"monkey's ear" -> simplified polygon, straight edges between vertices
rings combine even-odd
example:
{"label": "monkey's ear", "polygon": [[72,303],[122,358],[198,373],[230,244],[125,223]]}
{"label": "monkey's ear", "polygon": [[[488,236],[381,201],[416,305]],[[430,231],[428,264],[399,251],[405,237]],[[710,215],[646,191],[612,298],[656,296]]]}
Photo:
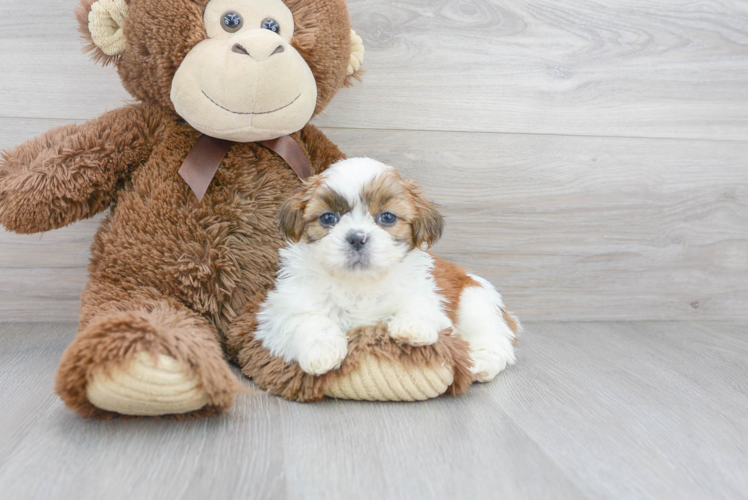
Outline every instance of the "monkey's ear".
{"label": "monkey's ear", "polygon": [[126,44],[125,36],[123,29],[129,9],[129,0],[82,0],[75,12],[79,25],[79,31],[87,43],[84,48],[84,52],[90,52],[93,60],[106,65],[115,63],[125,50]]}
{"label": "monkey's ear", "polygon": [[361,81],[361,76],[363,72],[360,68],[364,60],[365,49],[364,47],[362,38],[351,28],[351,52],[347,69],[345,82],[346,86],[352,85],[354,79],[360,81]]}
{"label": "monkey's ear", "polygon": [[444,227],[444,219],[437,209],[434,203],[426,199],[421,188],[412,181],[407,181],[406,186],[412,197],[416,210],[416,216],[411,222],[414,247],[419,248],[426,244],[427,247],[431,247],[441,238]]}

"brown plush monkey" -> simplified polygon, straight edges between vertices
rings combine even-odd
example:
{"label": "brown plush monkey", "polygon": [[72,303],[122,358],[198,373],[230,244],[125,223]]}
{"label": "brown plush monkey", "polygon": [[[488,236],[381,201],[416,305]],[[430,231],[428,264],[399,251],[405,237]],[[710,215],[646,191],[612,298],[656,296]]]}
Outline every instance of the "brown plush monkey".
{"label": "brown plush monkey", "polygon": [[[111,207],[94,240],[89,281],[83,294],[78,336],[63,354],[55,389],[68,406],[83,416],[192,414],[205,415],[229,409],[240,386],[226,360],[234,360],[263,387],[293,400],[315,400],[325,395],[371,399],[425,399],[452,389],[461,393],[471,381],[466,343],[455,336],[444,336],[435,346],[416,348],[392,344],[381,325],[351,332],[350,356],[339,370],[322,377],[312,377],[272,356],[253,340],[253,310],[273,284],[281,238],[276,225],[276,210],[301,182],[281,156],[257,143],[290,134],[315,174],[345,156],[308,121],[327,106],[337,90],[356,77],[363,49],[351,28],[344,0],[83,0],[77,14],[94,60],[115,66],[126,89],[137,101],[83,124],[59,127],[4,154],[0,166],[0,223],[13,232],[28,233],[53,230]],[[227,152],[200,201],[178,171],[202,134],[227,141]]]}

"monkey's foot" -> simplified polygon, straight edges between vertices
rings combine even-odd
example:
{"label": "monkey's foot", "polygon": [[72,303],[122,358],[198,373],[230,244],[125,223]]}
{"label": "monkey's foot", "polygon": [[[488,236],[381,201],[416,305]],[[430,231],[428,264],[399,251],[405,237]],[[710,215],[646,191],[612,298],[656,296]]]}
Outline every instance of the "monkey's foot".
{"label": "monkey's foot", "polygon": [[101,369],[91,374],[87,387],[87,398],[95,407],[125,415],[153,416],[185,413],[197,410],[208,404],[208,394],[201,386],[198,376],[173,358],[162,354],[153,355],[143,352],[134,355],[132,359],[127,365],[106,370]]}

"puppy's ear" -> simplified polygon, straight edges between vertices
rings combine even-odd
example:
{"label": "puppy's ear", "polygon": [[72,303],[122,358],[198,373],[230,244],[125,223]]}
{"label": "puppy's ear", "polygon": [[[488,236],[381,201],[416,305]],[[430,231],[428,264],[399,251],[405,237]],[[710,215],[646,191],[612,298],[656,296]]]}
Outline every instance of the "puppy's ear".
{"label": "puppy's ear", "polygon": [[319,177],[312,177],[303,183],[293,195],[280,206],[278,214],[278,221],[281,234],[295,243],[301,240],[305,227],[305,223],[303,216],[307,204],[312,197],[316,188],[321,181]]}
{"label": "puppy's ear", "polygon": [[303,212],[304,208],[299,196],[300,193],[297,193],[283,203],[279,209],[278,216],[279,229],[282,235],[286,238],[294,242],[298,242],[301,238],[304,229]]}
{"label": "puppy's ear", "polygon": [[426,199],[420,187],[412,181],[407,181],[406,186],[412,198],[416,211],[416,216],[411,222],[414,247],[419,248],[425,243],[429,247],[433,246],[441,237],[444,229],[444,219],[438,211],[434,203]]}

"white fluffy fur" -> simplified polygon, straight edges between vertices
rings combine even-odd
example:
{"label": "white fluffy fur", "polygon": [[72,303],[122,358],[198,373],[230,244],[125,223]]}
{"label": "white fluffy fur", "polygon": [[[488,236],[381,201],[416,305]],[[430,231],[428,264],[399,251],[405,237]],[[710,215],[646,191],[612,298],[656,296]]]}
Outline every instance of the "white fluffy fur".
{"label": "white fluffy fur", "polygon": [[[481,285],[467,288],[462,293],[458,315],[458,325],[453,325],[444,310],[443,301],[432,273],[434,259],[427,253],[398,242],[375,222],[374,218],[360,201],[362,188],[390,167],[366,158],[356,158],[336,163],[323,174],[325,184],[345,197],[352,206],[351,212],[345,214],[326,236],[311,244],[302,240],[280,250],[280,270],[275,289],[269,293],[258,314],[257,337],[272,354],[283,357],[286,362],[297,361],[306,373],[322,374],[338,367],[347,354],[347,332],[355,327],[387,322],[390,336],[411,345],[430,345],[437,341],[439,332],[452,326],[470,343],[476,380],[488,381],[515,360],[512,342],[514,335],[503,320],[501,296],[489,283],[477,277],[473,277]],[[362,232],[368,235],[365,258],[351,251],[345,238],[351,231]]]}
{"label": "white fluffy fur", "polygon": [[481,382],[486,382],[491,380],[508,365],[514,364],[516,360],[513,345],[515,335],[504,320],[502,312],[504,308],[501,296],[489,282],[477,276],[470,274],[469,276],[481,285],[465,288],[461,294],[459,307],[457,313],[457,324],[455,329],[470,345],[471,357],[474,365],[472,369],[476,379]]}
{"label": "white fluffy fur", "polygon": [[258,317],[259,326],[256,335],[273,354],[284,357],[287,362],[297,360],[305,372],[319,374],[324,373],[339,365],[347,353],[346,332],[357,326],[375,324],[383,320],[388,321],[391,335],[417,345],[433,344],[437,339],[440,331],[450,327],[451,323],[441,307],[441,297],[437,292],[435,281],[430,271],[434,260],[426,253],[417,249],[408,253],[403,261],[394,265],[391,272],[374,281],[334,276],[311,255],[309,244],[301,242],[281,250],[281,271],[274,291],[270,292]]}

